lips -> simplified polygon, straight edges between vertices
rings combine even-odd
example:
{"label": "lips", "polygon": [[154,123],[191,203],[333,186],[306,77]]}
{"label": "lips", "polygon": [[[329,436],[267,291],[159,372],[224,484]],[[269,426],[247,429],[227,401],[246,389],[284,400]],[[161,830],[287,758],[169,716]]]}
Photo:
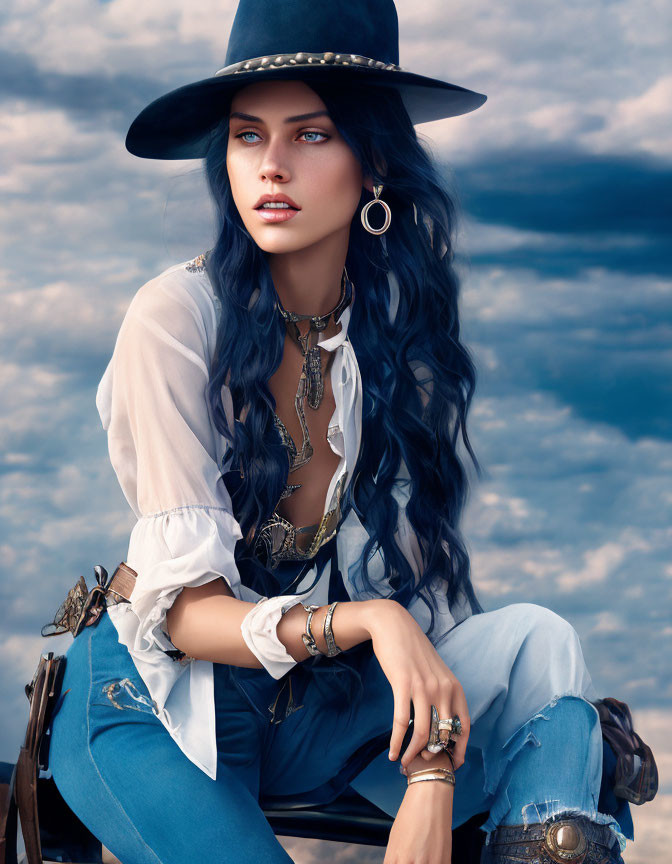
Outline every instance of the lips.
{"label": "lips", "polygon": [[286,203],[291,208],[297,211],[301,209],[289,196],[282,194],[273,194],[275,195],[265,194],[258,200],[253,209],[259,209],[263,204],[268,202],[279,203]]}

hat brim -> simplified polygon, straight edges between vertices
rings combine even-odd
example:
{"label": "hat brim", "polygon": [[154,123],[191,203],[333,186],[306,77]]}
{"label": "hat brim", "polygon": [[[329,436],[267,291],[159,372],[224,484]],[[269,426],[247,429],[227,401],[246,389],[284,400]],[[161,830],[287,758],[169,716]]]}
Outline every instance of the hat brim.
{"label": "hat brim", "polygon": [[126,136],[125,146],[129,152],[139,157],[170,160],[205,158],[212,131],[220,121],[234,91],[255,81],[300,79],[305,81],[354,80],[365,85],[394,87],[399,91],[413,125],[466,114],[480,107],[487,99],[486,95],[450,83],[409,72],[351,66],[318,66],[311,68],[263,69],[236,74],[215,76],[180,87],[161,96],[147,105],[133,121]]}

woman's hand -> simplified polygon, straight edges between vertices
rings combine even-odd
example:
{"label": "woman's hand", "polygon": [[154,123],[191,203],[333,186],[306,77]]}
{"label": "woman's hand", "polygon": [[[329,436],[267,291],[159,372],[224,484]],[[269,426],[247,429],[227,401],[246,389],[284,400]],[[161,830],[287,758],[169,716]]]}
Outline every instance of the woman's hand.
{"label": "woman's hand", "polygon": [[[400,761],[405,770],[419,753],[430,762],[434,755],[425,750],[431,728],[431,706],[435,704],[440,718],[449,718],[458,713],[462,726],[462,734],[454,737],[456,744],[452,751],[455,770],[464,763],[470,728],[470,719],[465,695],[461,684],[442,659],[419,625],[408,611],[395,600],[382,599],[372,601],[374,610],[366,622],[371,637],[373,650],[392,688],[394,697],[394,713],[389,758],[396,761],[409,724],[411,701],[414,707],[413,735]],[[413,784],[409,790],[416,786],[434,785],[440,781]]]}
{"label": "woman's hand", "polygon": [[443,781],[433,780],[413,783],[407,789],[391,829],[383,863],[384,864],[451,864],[452,856],[452,815],[454,786]]}

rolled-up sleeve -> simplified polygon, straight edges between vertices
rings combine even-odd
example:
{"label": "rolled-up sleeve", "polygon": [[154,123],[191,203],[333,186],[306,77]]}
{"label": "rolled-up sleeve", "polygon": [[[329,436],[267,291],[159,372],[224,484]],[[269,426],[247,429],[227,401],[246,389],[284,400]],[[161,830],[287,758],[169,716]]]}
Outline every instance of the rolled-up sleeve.
{"label": "rolled-up sleeve", "polygon": [[[109,457],[123,492],[138,520],[131,532],[126,562],[138,573],[130,604],[120,604],[109,609],[122,643],[126,645],[154,701],[156,713],[188,756],[212,777],[215,769],[212,663],[185,657],[178,661],[164,652],[174,648],[168,637],[165,622],[166,613],[183,587],[196,587],[222,577],[237,598],[256,603],[241,629],[249,648],[276,677],[296,663],[276,637],[277,597],[267,600],[241,583],[234,554],[237,541],[242,537],[222,475],[228,444],[214,425],[207,396],[210,363],[216,336],[216,317],[214,301],[200,280],[182,269],[165,273],[142,286],[133,298],[120,327],[113,354],[98,387],[96,403],[108,440]],[[222,393],[225,410],[231,411],[230,396],[225,387]],[[296,596],[283,598],[286,609],[301,599]]]}
{"label": "rolled-up sleeve", "polygon": [[131,534],[127,563],[139,573],[130,604],[139,621],[134,648],[138,651],[149,650],[154,646],[168,647],[161,629],[167,610],[184,586],[195,587],[222,577],[237,596],[240,579],[234,557],[235,544],[243,535],[232,513],[231,500],[223,480],[220,462],[226,446],[212,423],[206,390],[209,380],[209,342],[212,338],[206,325],[207,297],[189,292],[180,281],[168,279],[151,280],[136,293],[122,322],[111,361],[97,392],[98,407],[107,432],[110,459],[124,493],[138,520]]}

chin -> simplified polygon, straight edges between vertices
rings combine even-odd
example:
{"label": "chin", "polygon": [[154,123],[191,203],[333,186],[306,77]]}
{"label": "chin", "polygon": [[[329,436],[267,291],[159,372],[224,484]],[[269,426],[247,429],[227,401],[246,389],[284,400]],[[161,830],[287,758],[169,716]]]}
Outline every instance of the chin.
{"label": "chin", "polygon": [[273,254],[282,254],[299,251],[320,242],[324,237],[312,237],[292,236],[287,232],[274,228],[275,236],[269,236],[270,232],[261,234],[251,235],[254,241],[262,251]]}
{"label": "chin", "polygon": [[265,252],[275,254],[280,254],[292,252],[304,248],[302,243],[292,242],[284,238],[252,237],[258,247]]}

